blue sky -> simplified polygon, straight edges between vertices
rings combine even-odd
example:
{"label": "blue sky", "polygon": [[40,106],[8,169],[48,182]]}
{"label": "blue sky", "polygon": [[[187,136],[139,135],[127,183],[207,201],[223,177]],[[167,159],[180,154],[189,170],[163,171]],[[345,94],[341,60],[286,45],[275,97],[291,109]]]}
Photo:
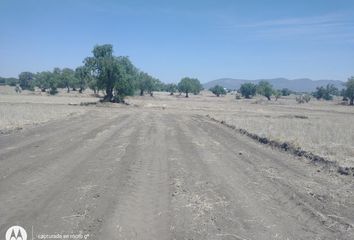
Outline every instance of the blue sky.
{"label": "blue sky", "polygon": [[349,76],[354,75],[354,0],[253,0],[205,1],[191,0],[159,1],[49,0],[0,0],[0,75],[5,77],[16,76],[22,71],[36,71],[50,70],[56,67],[75,67],[81,65],[84,58],[90,55],[94,44],[112,43],[116,54],[128,56],[137,67],[166,82],[176,82],[184,76],[198,77],[202,82],[224,77],[251,79],[283,77],[289,78],[336,79],[345,81]]}

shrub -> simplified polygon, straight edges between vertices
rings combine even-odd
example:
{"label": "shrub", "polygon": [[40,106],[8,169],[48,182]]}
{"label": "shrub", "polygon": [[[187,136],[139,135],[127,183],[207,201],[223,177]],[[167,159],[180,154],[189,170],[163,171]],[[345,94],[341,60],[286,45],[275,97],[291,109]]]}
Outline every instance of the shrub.
{"label": "shrub", "polygon": [[296,99],[297,103],[301,104],[303,103],[307,103],[311,100],[311,96],[308,94],[304,94],[300,96],[297,96]]}

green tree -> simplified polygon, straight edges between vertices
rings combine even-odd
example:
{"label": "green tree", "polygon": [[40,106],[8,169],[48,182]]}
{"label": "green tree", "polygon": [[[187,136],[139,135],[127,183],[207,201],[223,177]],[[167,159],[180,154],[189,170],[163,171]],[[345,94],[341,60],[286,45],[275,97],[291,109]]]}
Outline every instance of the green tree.
{"label": "green tree", "polygon": [[199,93],[201,89],[201,85],[198,79],[191,78],[187,77],[185,77],[181,79],[177,86],[180,93],[185,93],[187,98],[189,97],[189,93],[199,94],[197,93]]}
{"label": "green tree", "polygon": [[132,63],[129,59],[128,57],[122,56],[118,56],[120,57],[115,57],[117,66],[118,72],[115,72],[114,93],[114,97],[113,101],[116,102],[124,102],[124,98],[127,96],[131,96],[134,95],[134,92],[136,88],[136,83],[138,74],[138,70]]}
{"label": "green tree", "polygon": [[117,80],[117,74],[119,71],[119,66],[117,60],[113,55],[113,46],[109,44],[103,45],[96,45],[92,52],[94,57],[88,57],[84,60],[85,66],[89,68],[97,80],[97,87],[100,89],[105,89],[106,93],[105,98],[104,96],[104,101],[113,101],[113,92],[115,84]]}
{"label": "green tree", "polygon": [[199,80],[195,78],[193,78],[191,79],[193,88],[192,89],[192,93],[195,95],[199,94],[200,92],[203,88]]}
{"label": "green tree", "polygon": [[167,92],[170,92],[170,95],[174,95],[174,94],[177,90],[177,85],[172,83],[168,84],[166,84],[165,89]]}
{"label": "green tree", "polygon": [[240,91],[241,95],[248,99],[255,95],[256,93],[256,85],[252,83],[246,83],[242,84],[239,91]]}
{"label": "green tree", "polygon": [[40,88],[42,92],[46,92],[49,88],[49,92],[52,96],[53,95],[59,92],[57,91],[58,83],[58,79],[55,74],[55,71],[52,72],[48,71],[42,71],[44,72],[40,72],[35,75],[35,85],[39,88]]}
{"label": "green tree", "polygon": [[153,77],[148,74],[144,72],[139,72],[138,77],[138,87],[140,91],[140,96],[143,96],[145,91],[148,91],[150,94],[154,89],[154,81]]}
{"label": "green tree", "polygon": [[225,89],[221,86],[220,85],[216,85],[208,90],[210,90],[210,91],[218,97],[221,95],[225,95],[226,93]]}
{"label": "green tree", "polygon": [[288,88],[283,88],[281,91],[281,95],[284,96],[289,96],[291,94],[291,90],[287,89]]}
{"label": "green tree", "polygon": [[27,89],[28,90],[34,90],[34,82],[33,84],[35,74],[34,74],[30,72],[23,72],[19,74],[19,82],[20,86],[23,90]]}
{"label": "green tree", "polygon": [[275,97],[275,101],[277,101],[282,95],[282,91],[280,90],[274,90],[274,93],[273,93]]}
{"label": "green tree", "polygon": [[88,68],[85,66],[80,66],[75,69],[75,76],[77,80],[77,85],[79,89],[79,93],[81,93],[86,89],[87,85],[87,83],[90,77],[90,73]]}
{"label": "green tree", "polygon": [[47,71],[42,71],[44,72],[40,72],[36,74],[35,73],[34,82],[35,86],[41,89],[42,92],[46,92],[46,90],[50,88],[50,81],[52,77],[53,77],[51,72]]}
{"label": "green tree", "polygon": [[346,92],[345,93],[347,98],[348,96],[350,104],[350,105],[354,105],[354,77],[350,77],[352,78],[349,78],[347,82],[345,84],[346,88]]}
{"label": "green tree", "polygon": [[77,79],[75,75],[75,71],[69,68],[65,68],[63,69],[62,69],[60,78],[61,82],[62,85],[66,88],[68,93],[70,92],[70,88],[73,88],[74,91],[76,89],[78,80]]}
{"label": "green tree", "polygon": [[15,78],[9,77],[11,78],[8,78],[0,77],[0,85],[4,85],[15,86],[19,83],[19,80]]}
{"label": "green tree", "polygon": [[133,95],[135,87],[135,83],[137,79],[137,70],[127,57],[120,56],[116,58],[113,54],[113,46],[109,44],[104,45],[96,45],[92,52],[94,57],[87,57],[84,61],[85,65],[90,71],[92,75],[96,80],[98,89],[105,89],[106,94],[104,97],[103,101],[122,102],[124,101],[124,97],[128,95]]}
{"label": "green tree", "polygon": [[339,95],[339,90],[332,84],[327,84],[326,87],[320,86],[322,87],[317,87],[315,93],[314,91],[313,96],[317,98],[318,100],[322,99],[327,100],[331,100],[333,99],[333,95]]}
{"label": "green tree", "polygon": [[269,100],[271,100],[270,96],[271,97],[273,93],[273,90],[274,92],[272,85],[268,82],[263,80],[259,82],[257,86],[257,93],[264,96]]}

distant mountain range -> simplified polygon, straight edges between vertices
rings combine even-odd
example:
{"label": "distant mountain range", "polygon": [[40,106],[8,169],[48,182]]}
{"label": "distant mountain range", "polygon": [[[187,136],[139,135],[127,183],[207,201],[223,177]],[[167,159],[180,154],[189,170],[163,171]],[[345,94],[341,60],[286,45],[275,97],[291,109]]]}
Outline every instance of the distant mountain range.
{"label": "distant mountain range", "polygon": [[252,80],[239,79],[225,78],[214,80],[203,84],[204,89],[208,89],[216,85],[220,85],[225,88],[232,89],[240,89],[241,84],[249,82],[256,84],[261,80],[265,80],[272,84],[275,89],[287,88],[293,91],[302,92],[309,92],[314,91],[317,87],[321,86],[325,86],[328,84],[332,84],[339,89],[343,89],[343,81],[335,80],[312,80],[307,78],[290,80],[285,78],[264,79]]}

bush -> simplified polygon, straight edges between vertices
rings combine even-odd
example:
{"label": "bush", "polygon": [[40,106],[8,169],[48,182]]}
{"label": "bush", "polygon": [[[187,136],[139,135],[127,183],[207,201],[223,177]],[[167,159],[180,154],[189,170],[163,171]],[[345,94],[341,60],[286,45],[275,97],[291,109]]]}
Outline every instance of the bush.
{"label": "bush", "polygon": [[307,103],[311,100],[311,96],[308,94],[304,94],[300,96],[297,96],[296,99],[297,103],[301,104],[303,103]]}
{"label": "bush", "polygon": [[49,93],[50,95],[54,95],[58,93],[58,92],[57,88],[50,88]]}

